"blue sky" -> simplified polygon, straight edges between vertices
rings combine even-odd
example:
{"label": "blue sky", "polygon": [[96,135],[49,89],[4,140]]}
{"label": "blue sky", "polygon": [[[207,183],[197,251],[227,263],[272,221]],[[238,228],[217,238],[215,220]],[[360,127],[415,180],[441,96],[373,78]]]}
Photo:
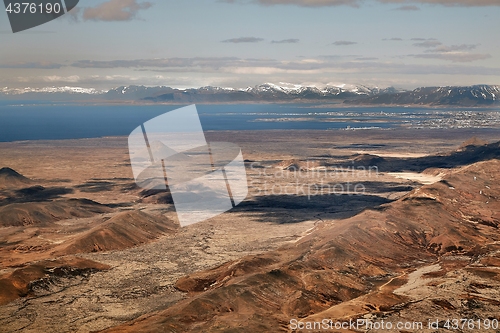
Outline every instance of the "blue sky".
{"label": "blue sky", "polygon": [[2,41],[0,52],[0,87],[76,86],[103,89],[132,84],[195,87],[210,85],[229,87],[246,87],[266,82],[320,85],[362,84],[370,86],[412,88],[420,86],[485,84],[500,84],[500,44],[497,37],[500,26],[500,0],[229,0],[143,1],[139,0],[82,0],[76,9],[60,18],[35,28],[12,34],[6,13],[0,14],[0,37]]}

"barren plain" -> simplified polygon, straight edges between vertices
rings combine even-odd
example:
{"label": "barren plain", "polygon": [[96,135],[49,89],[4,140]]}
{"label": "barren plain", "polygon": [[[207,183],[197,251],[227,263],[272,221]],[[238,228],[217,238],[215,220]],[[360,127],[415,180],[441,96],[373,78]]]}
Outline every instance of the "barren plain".
{"label": "barren plain", "polygon": [[210,220],[180,228],[169,191],[145,191],[134,184],[125,137],[73,140],[0,143],[0,326],[4,332],[248,332],[302,331],[290,327],[290,319],[306,322],[355,319],[423,321],[438,319],[443,330],[446,317],[499,320],[500,298],[499,212],[500,130],[493,129],[397,130],[270,131],[206,132],[207,141],[229,141],[242,147],[250,193],[242,204]]}

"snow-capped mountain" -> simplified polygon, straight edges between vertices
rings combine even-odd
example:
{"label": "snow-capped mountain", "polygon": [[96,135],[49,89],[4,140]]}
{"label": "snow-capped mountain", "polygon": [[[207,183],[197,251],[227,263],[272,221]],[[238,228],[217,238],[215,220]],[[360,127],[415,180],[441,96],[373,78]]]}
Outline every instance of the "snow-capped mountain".
{"label": "snow-capped mountain", "polygon": [[475,85],[466,87],[455,87],[451,86],[445,87],[426,87],[418,88],[412,91],[392,93],[382,93],[355,100],[345,102],[355,104],[374,104],[378,105],[382,104],[403,105],[444,105],[467,106],[484,106],[500,104],[500,86],[490,85]]}
{"label": "snow-capped mountain", "polygon": [[58,93],[79,94],[88,94],[90,95],[101,94],[107,91],[98,90],[91,88],[73,87],[65,86],[63,87],[55,87],[33,88],[28,87],[24,88],[9,88],[7,87],[0,89],[0,93],[10,95],[19,95],[31,93],[50,94]]}
{"label": "snow-capped mountain", "polygon": [[[349,85],[345,84],[337,85],[324,85],[319,87],[312,85],[305,86],[285,83],[280,82],[279,86],[278,84],[267,83],[253,87],[246,88],[245,91],[256,92],[278,92],[290,95],[300,95],[308,92],[324,96],[329,96],[349,93],[357,95],[373,95],[379,93],[383,90],[377,87],[373,88],[361,85]],[[395,88],[386,88],[388,89],[395,90]]]}
{"label": "snow-capped mountain", "polygon": [[186,89],[182,90],[169,88],[169,91],[150,96],[146,100],[158,102],[168,102],[172,101],[187,102],[235,102],[242,101],[285,102],[289,101],[306,102],[355,99],[364,96],[373,96],[382,92],[389,93],[401,92],[392,87],[384,89],[377,88],[371,88],[364,86],[346,86],[346,88],[332,85],[326,85],[319,87],[311,85],[300,85],[284,83],[279,84],[265,83],[260,85],[240,89],[213,87],[204,87],[197,89]]}
{"label": "snow-capped mountain", "polygon": [[165,86],[148,87],[144,86],[123,86],[104,91],[91,88],[69,87],[26,88],[18,89],[12,89],[6,88],[0,89],[0,99],[15,100],[87,101],[120,101],[178,103],[273,102],[326,102],[331,101],[337,103],[376,105],[374,104],[391,105],[446,105],[469,106],[483,106],[500,104],[500,86],[480,85],[465,87],[423,87],[410,91],[398,90],[392,87],[387,88],[369,87],[361,85],[325,85],[321,86],[280,83],[278,84],[266,83],[252,87],[238,89],[234,88],[207,86],[199,88],[182,89]]}

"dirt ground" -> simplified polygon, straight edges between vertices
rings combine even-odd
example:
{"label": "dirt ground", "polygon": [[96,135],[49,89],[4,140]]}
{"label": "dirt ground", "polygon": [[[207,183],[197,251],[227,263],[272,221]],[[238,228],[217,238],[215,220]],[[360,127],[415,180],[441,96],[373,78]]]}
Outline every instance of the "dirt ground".
{"label": "dirt ground", "polygon": [[[456,150],[464,140],[475,137],[491,142],[500,138],[500,130],[403,130],[206,132],[207,141],[226,141],[238,144],[242,149],[246,165],[249,194],[244,202],[230,211],[200,223],[181,228],[172,233],[158,233],[137,246],[75,255],[107,265],[111,268],[90,274],[53,276],[43,284],[31,288],[28,297],[22,297],[0,306],[0,325],[5,332],[86,332],[106,329],[174,304],[185,298],[186,294],[174,288],[175,282],[185,275],[208,269],[245,256],[270,251],[304,237],[317,225],[351,217],[366,209],[390,202],[427,183],[439,180],[448,170],[442,168],[423,174],[413,167],[402,171],[401,162],[416,165],[428,156]],[[110,210],[93,216],[56,219],[45,225],[36,224],[0,227],[0,279],[7,276],[20,267],[26,267],[41,260],[66,256],[57,249],[83,236],[89,230],[98,230],[104,223],[118,214],[129,211],[140,211],[151,216],[177,221],[173,204],[148,199],[134,184],[128,153],[126,137],[94,139],[0,143],[0,168],[8,167],[31,180],[30,186],[40,185],[47,189],[57,189],[57,194],[40,201],[44,203],[54,200],[68,202],[72,198],[85,198],[106,206]],[[10,206],[10,200],[32,205],[18,189],[0,188],[0,208]],[[399,292],[408,293],[416,288],[401,286]],[[425,270],[412,277],[416,284]],[[387,158],[398,159],[397,163],[390,162]]]}

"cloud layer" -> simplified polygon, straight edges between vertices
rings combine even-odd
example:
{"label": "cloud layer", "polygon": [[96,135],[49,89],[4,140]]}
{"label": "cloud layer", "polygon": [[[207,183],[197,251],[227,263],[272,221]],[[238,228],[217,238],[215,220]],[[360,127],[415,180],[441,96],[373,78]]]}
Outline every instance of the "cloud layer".
{"label": "cloud layer", "polygon": [[380,2],[387,3],[398,3],[421,4],[434,4],[448,6],[470,6],[468,7],[477,6],[500,6],[500,1],[496,0],[379,0]]}
{"label": "cloud layer", "polygon": [[131,20],[136,17],[137,13],[141,10],[147,9],[151,7],[153,3],[147,2],[138,3],[137,0],[110,0],[94,7],[85,8],[83,12],[83,20],[104,21],[127,21]]}
{"label": "cloud layer", "polygon": [[264,40],[263,38],[253,37],[238,37],[240,38],[235,38],[224,40],[221,42],[228,43],[255,43],[260,42]]}
{"label": "cloud layer", "polygon": [[[92,69],[130,68],[142,72],[168,72],[172,73],[179,72],[218,73],[229,73],[265,75],[278,73],[313,74],[328,72],[361,73],[378,73],[417,74],[423,75],[428,74],[449,74],[499,75],[500,68],[492,68],[473,66],[453,66],[406,64],[377,61],[377,58],[362,58],[356,57],[351,60],[337,61],[340,59],[334,57],[306,58],[299,60],[282,60],[262,58],[245,59],[236,57],[197,57],[193,58],[170,58],[100,61],[94,61],[84,60],[73,63],[71,66],[79,68]],[[410,55],[417,58],[433,58],[463,62],[471,61],[486,56],[466,53],[450,53],[430,53],[419,55]]]}
{"label": "cloud layer", "polygon": [[333,45],[340,46],[345,46],[357,44],[357,42],[341,40],[340,41],[336,41],[332,43]]}
{"label": "cloud layer", "polygon": [[414,46],[426,49],[423,54],[415,54],[410,56],[423,59],[433,59],[446,60],[454,62],[470,62],[487,59],[493,57],[489,54],[473,53],[469,52],[477,48],[478,44],[470,44],[452,45],[448,46],[435,39],[431,39],[413,38],[412,40],[419,42],[412,44]]}
{"label": "cloud layer", "polygon": [[270,43],[277,44],[295,43],[298,43],[299,41],[299,39],[285,39],[283,40],[274,40]]}
{"label": "cloud layer", "polygon": [[0,68],[21,69],[58,69],[62,67],[63,67],[63,65],[58,63],[43,61],[40,61],[36,62],[20,62],[5,64],[0,64]]}
{"label": "cloud layer", "polygon": [[[466,6],[470,7],[477,6],[500,6],[500,1],[496,0],[376,0],[379,2],[401,4],[402,6],[396,9],[403,10],[417,10],[420,9],[414,5],[420,4],[431,4],[449,6]],[[369,2],[365,0],[252,0],[252,2],[267,6],[276,5],[293,5],[307,7],[345,6],[359,7],[363,4]],[[222,0],[223,2],[232,3],[247,3],[247,1],[231,0]]]}
{"label": "cloud layer", "polygon": [[404,5],[402,6],[401,6],[395,9],[395,10],[408,11],[416,11],[420,10],[420,8],[414,5]]}
{"label": "cloud layer", "polygon": [[[190,87],[208,85],[240,87],[267,82],[313,82],[322,83],[329,82],[334,78],[345,83],[384,85],[394,85],[400,82],[411,87],[429,84],[429,79],[439,75],[449,82],[462,82],[468,76],[475,78],[481,76],[483,82],[493,82],[500,74],[500,67],[472,66],[464,63],[488,56],[472,54],[468,51],[426,52],[408,57],[421,58],[429,58],[454,62],[450,64],[407,64],[396,61],[379,60],[375,57],[345,56],[326,56],[294,58],[284,60],[265,58],[213,57],[143,58],[145,59],[100,61],[82,60],[69,64],[13,63],[9,65],[0,65],[0,69],[5,68],[26,68],[37,67],[38,71],[19,72],[16,76],[0,77],[0,84],[11,86],[20,86],[73,85],[107,89],[114,86],[135,84],[154,85],[167,85],[181,87]],[[46,72],[45,67],[61,67],[60,72]],[[470,49],[470,45],[466,46],[450,47],[448,49]],[[471,77],[470,83],[476,82]]]}
{"label": "cloud layer", "polygon": [[307,7],[314,7],[333,6],[346,5],[351,6],[358,7],[360,3],[360,0],[256,0],[257,3],[264,5],[295,5]]}

